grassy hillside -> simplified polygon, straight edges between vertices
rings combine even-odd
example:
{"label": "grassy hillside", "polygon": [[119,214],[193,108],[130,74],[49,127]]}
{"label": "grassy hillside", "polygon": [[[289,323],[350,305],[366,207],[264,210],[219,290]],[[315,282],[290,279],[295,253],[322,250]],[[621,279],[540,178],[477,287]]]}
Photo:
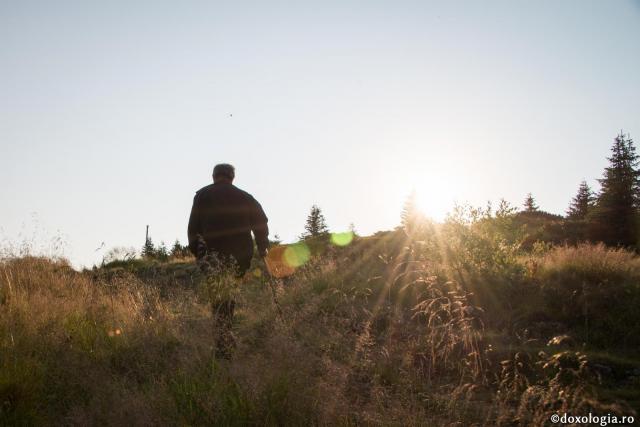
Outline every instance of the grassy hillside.
{"label": "grassy hillside", "polygon": [[[485,218],[461,215],[440,226],[425,223],[408,235],[400,230],[357,239],[342,248],[327,242],[307,242],[311,258],[300,267],[287,269],[274,283],[276,299],[260,264],[230,290],[239,303],[233,329],[238,345],[231,361],[216,358],[210,305],[221,285],[218,279],[204,277],[191,259],[161,263],[139,260],[116,262],[91,271],[75,272],[63,261],[31,257],[9,258],[0,263],[0,424],[209,425],[519,425],[543,424],[555,412],[632,415],[640,408],[640,311],[640,259],[633,253],[590,244],[571,247],[534,244],[531,250],[523,250],[527,236],[520,236],[508,217]],[[284,249],[275,249],[272,256],[282,258]]]}

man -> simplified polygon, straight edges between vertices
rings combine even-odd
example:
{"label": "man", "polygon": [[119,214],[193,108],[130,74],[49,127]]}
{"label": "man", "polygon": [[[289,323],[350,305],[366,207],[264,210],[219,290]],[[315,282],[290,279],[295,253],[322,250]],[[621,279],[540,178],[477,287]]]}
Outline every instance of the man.
{"label": "man", "polygon": [[237,279],[244,275],[249,268],[254,250],[251,232],[254,235],[259,255],[265,258],[268,248],[268,220],[260,204],[248,193],[234,186],[235,170],[233,166],[228,164],[217,164],[213,171],[213,184],[204,187],[196,192],[194,199],[188,226],[189,247],[209,281],[213,280],[215,284],[211,302],[212,313],[216,324],[216,348],[223,358],[230,358],[232,349],[235,345],[235,340],[231,332],[235,302],[224,270],[233,269]]}
{"label": "man", "polygon": [[213,174],[213,184],[204,187],[196,192],[189,221],[188,230],[189,247],[191,251],[199,260],[208,255],[214,254],[222,261],[227,264],[235,261],[238,275],[242,275],[249,269],[254,250],[251,231],[254,235],[260,257],[265,257],[268,249],[268,220],[260,204],[248,193],[234,186],[235,168],[228,164],[219,164],[214,167]]}

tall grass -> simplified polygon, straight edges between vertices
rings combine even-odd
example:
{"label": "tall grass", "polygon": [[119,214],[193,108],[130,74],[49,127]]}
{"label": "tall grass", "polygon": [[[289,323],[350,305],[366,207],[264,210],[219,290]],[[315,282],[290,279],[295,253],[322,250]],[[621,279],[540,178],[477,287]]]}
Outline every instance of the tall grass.
{"label": "tall grass", "polygon": [[3,259],[0,265],[0,424],[81,425],[438,425],[542,425],[554,411],[630,414],[638,407],[638,355],[633,352],[639,326],[635,321],[638,294],[638,258],[632,253],[598,246],[548,247],[527,253],[520,250],[515,236],[492,232],[491,216],[463,222],[453,219],[443,227],[425,227],[417,237],[398,231],[362,239],[345,248],[326,247],[292,275],[269,284],[256,271],[232,287],[238,307],[233,328],[238,344],[231,361],[215,357],[215,324],[210,307],[218,288],[189,260],[171,263],[120,262],[94,271],[76,272],[63,261],[26,256]]}
{"label": "tall grass", "polygon": [[640,323],[640,258],[631,252],[620,249],[610,249],[601,244],[595,245],[582,244],[575,247],[555,247],[533,262],[534,276],[541,289],[542,302],[546,316],[563,323],[587,344],[607,348],[617,348],[627,350],[640,348],[640,335],[634,326]]}

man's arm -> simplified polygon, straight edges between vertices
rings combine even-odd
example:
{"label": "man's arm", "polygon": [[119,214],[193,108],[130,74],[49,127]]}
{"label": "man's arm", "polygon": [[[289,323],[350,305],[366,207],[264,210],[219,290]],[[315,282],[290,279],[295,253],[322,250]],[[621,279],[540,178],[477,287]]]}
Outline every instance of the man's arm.
{"label": "man's arm", "polygon": [[200,219],[200,212],[199,207],[197,201],[197,193],[194,198],[189,220],[188,227],[188,236],[189,248],[192,254],[197,257],[198,255],[198,235],[201,234]]}
{"label": "man's arm", "polygon": [[267,223],[268,219],[259,203],[254,198],[252,201],[253,205],[251,211],[251,229],[254,235],[259,255],[263,257],[265,256],[269,246],[268,235],[269,233]]}

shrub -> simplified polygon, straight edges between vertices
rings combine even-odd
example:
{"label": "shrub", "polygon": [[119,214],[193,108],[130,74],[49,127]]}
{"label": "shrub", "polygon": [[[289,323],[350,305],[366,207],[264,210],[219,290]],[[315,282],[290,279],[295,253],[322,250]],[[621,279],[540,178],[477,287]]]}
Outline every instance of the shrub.
{"label": "shrub", "polygon": [[582,244],[574,247],[567,246],[555,247],[539,258],[535,267],[535,280],[540,284],[545,311],[550,318],[563,322],[570,328],[579,331],[580,338],[589,344],[604,347],[615,346],[625,348],[637,347],[640,343],[640,336],[634,325],[640,324],[640,258],[628,250],[608,248],[602,244],[593,245]]}

